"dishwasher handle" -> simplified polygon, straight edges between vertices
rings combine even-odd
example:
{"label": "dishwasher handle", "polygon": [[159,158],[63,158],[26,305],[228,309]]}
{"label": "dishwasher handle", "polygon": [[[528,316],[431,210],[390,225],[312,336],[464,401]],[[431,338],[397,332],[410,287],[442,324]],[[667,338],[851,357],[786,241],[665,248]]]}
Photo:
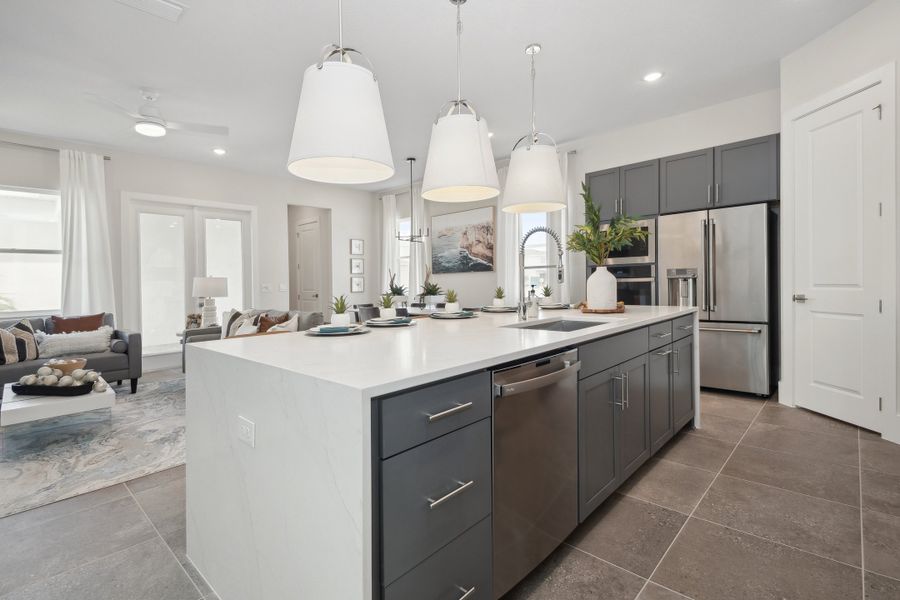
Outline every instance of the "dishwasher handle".
{"label": "dishwasher handle", "polygon": [[554,384],[570,375],[579,371],[582,363],[578,361],[573,362],[565,361],[565,368],[553,372],[545,375],[521,381],[500,385],[495,383],[494,390],[495,396],[504,397],[527,392]]}

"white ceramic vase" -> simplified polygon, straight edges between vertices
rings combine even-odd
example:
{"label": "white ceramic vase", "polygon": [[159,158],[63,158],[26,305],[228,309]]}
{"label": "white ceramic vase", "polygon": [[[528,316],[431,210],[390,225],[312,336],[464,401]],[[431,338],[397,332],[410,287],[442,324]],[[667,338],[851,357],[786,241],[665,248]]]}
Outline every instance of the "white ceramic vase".
{"label": "white ceramic vase", "polygon": [[460,311],[460,306],[459,302],[447,302],[445,305],[445,312],[451,313]]}
{"label": "white ceramic vase", "polygon": [[615,277],[608,271],[606,267],[598,267],[594,272],[587,280],[586,285],[587,305],[589,309],[604,309],[608,310],[615,309],[617,304],[617,282]]}
{"label": "white ceramic vase", "polygon": [[505,302],[505,298],[494,298],[492,301],[492,305],[495,307],[503,307],[506,305]]}
{"label": "white ceramic vase", "polygon": [[379,310],[380,317],[385,318],[394,318],[397,316],[396,309],[392,307],[393,308],[385,308],[381,307]]}
{"label": "white ceramic vase", "polygon": [[437,304],[444,300],[444,296],[440,295],[429,295],[424,297],[424,301],[426,305],[426,308],[431,309],[435,309]]}
{"label": "white ceramic vase", "polygon": [[344,312],[346,313],[333,313],[331,317],[331,325],[338,326],[349,326],[351,322],[351,314]]}

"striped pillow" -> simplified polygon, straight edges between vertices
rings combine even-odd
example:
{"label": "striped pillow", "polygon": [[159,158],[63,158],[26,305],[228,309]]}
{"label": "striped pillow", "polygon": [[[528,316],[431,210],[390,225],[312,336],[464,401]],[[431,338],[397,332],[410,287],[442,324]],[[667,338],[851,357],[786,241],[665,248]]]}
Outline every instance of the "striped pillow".
{"label": "striped pillow", "polygon": [[38,358],[38,348],[33,328],[27,318],[5,329],[0,329],[0,365],[21,362]]}

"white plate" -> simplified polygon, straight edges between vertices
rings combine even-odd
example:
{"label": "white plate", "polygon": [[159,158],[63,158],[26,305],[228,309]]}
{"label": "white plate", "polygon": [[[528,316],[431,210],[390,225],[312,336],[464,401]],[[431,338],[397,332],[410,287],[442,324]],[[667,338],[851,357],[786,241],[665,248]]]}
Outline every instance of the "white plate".
{"label": "white plate", "polygon": [[396,323],[389,319],[385,320],[370,319],[366,323],[367,326],[374,327],[408,327],[416,325],[414,320],[408,323]]}
{"label": "white plate", "polygon": [[517,307],[511,306],[505,306],[501,307],[493,306],[484,306],[481,308],[482,312],[495,313],[506,313],[515,312],[518,310]]}
{"label": "white plate", "polygon": [[572,305],[559,303],[553,303],[555,304],[539,305],[539,308],[549,310],[563,310],[570,309]]}
{"label": "white plate", "polygon": [[328,337],[343,336],[365,334],[371,331],[365,327],[358,325],[350,326],[350,330],[346,332],[319,332],[319,326],[311,328],[305,332],[307,335],[314,336]]}
{"label": "white plate", "polygon": [[463,319],[474,318],[478,315],[472,314],[465,314],[456,312],[452,313],[442,312],[435,312],[430,315],[431,318],[440,319]]}

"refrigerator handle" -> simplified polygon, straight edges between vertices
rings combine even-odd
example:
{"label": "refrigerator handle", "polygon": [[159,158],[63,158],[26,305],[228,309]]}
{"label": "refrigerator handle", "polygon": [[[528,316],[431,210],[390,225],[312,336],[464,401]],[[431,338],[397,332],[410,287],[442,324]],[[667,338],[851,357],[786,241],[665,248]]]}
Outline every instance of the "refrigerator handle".
{"label": "refrigerator handle", "polygon": [[716,233],[716,223],[714,219],[710,219],[711,229],[710,252],[711,259],[710,268],[710,281],[709,285],[711,291],[710,308],[711,313],[717,311],[717,289],[716,270],[717,266]]}
{"label": "refrigerator handle", "polygon": [[702,219],[701,224],[702,250],[702,264],[704,280],[701,292],[702,296],[701,301],[701,308],[703,312],[708,311],[709,308],[707,303],[708,297],[709,274],[708,263],[708,224],[706,219]]}

